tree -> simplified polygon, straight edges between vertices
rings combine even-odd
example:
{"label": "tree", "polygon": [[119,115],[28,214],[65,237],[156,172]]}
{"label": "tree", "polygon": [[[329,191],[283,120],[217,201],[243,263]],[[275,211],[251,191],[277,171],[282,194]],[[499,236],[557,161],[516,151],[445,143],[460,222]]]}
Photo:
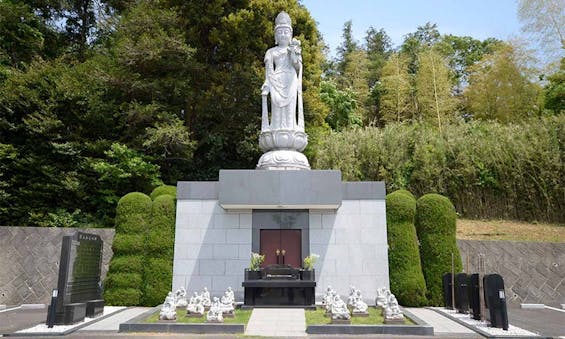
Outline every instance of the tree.
{"label": "tree", "polygon": [[345,21],[342,32],[342,37],[343,41],[337,49],[337,65],[338,73],[343,74],[345,70],[348,56],[353,52],[359,49],[358,43],[355,39],[352,32],[352,20],[350,20],[346,22]]}
{"label": "tree", "polygon": [[417,96],[420,112],[420,118],[426,121],[433,121],[438,127],[441,133],[442,126],[453,112],[455,106],[455,102],[451,92],[452,85],[449,78],[449,70],[443,57],[431,49],[427,49],[419,53],[419,68],[416,76]]}
{"label": "tree", "polygon": [[559,53],[559,50],[565,49],[565,2],[562,0],[520,0],[518,4],[518,16],[523,25],[521,30],[534,36],[544,50],[552,54]]}
{"label": "tree", "polygon": [[381,77],[382,69],[392,52],[392,43],[390,38],[387,34],[384,29],[377,30],[370,26],[365,37],[366,45],[367,57],[369,61],[368,74],[368,79],[367,79],[369,90],[367,101],[367,120],[373,122],[379,123],[380,117],[379,109],[382,90],[379,81]]}
{"label": "tree", "polygon": [[326,121],[334,131],[340,131],[348,127],[356,125],[361,126],[362,125],[361,118],[356,114],[357,102],[355,99],[355,95],[349,90],[339,90],[333,82],[327,81],[323,81],[321,84],[320,96],[322,100],[329,108],[330,112],[326,118]]}
{"label": "tree", "polygon": [[410,33],[406,35],[402,44],[400,47],[400,52],[408,56],[410,61],[409,64],[409,72],[412,74],[416,74],[418,66],[418,55],[421,51],[423,49],[429,48],[435,45],[440,39],[441,35],[437,28],[437,24],[433,24],[428,22],[423,26],[418,26],[416,32]]}
{"label": "tree", "polygon": [[396,121],[398,122],[407,120],[411,118],[413,113],[413,107],[411,104],[411,91],[410,78],[408,72],[408,57],[398,53],[393,53],[389,59],[385,64],[382,70],[381,80],[383,93],[380,100],[380,111],[382,115],[382,119],[387,122]]}
{"label": "tree", "polygon": [[544,100],[545,108],[551,110],[556,114],[561,114],[565,112],[565,58],[561,58],[561,63],[560,70],[554,74],[548,77],[549,82],[545,88],[545,93]]}
{"label": "tree", "polygon": [[482,61],[470,68],[469,86],[465,89],[464,94],[467,108],[473,116],[480,119],[495,120],[502,122],[508,122],[513,120],[538,115],[540,108],[537,102],[540,90],[539,86],[530,81],[517,62],[514,47],[506,43],[493,54],[485,56]]}

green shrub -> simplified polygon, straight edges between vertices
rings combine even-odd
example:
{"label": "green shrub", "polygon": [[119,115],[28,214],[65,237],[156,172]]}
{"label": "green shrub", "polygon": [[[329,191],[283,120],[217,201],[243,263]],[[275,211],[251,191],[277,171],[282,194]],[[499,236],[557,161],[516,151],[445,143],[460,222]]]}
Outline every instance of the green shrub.
{"label": "green shrub", "polygon": [[148,306],[155,306],[163,302],[171,288],[172,282],[172,269],[173,271],[172,259],[166,259],[157,258],[153,259],[149,259],[145,267],[143,301],[143,305]]}
{"label": "green shrub", "polygon": [[[151,209],[152,201],[150,197],[140,192],[134,192],[124,195],[119,201],[116,210],[116,232],[133,233],[141,231],[147,226],[144,222],[149,220],[151,215]],[[133,215],[137,216],[132,220]]]}
{"label": "green shrub", "polygon": [[150,197],[153,201],[154,200],[158,197],[165,194],[173,196],[176,200],[176,186],[168,185],[164,185],[157,187],[151,192]]}
{"label": "green shrub", "polygon": [[112,257],[108,273],[113,273],[118,272],[125,273],[138,273],[143,272],[143,256],[139,255],[116,255]]}
{"label": "green shrub", "polygon": [[140,304],[142,292],[140,290],[132,288],[117,288],[109,290],[105,290],[104,294],[105,304],[113,306],[135,306]]}
{"label": "green shrub", "polygon": [[112,245],[112,248],[114,252],[114,255],[143,254],[144,248],[145,234],[121,234],[119,233],[115,235]]}
{"label": "green shrub", "polygon": [[386,196],[386,207],[389,267],[391,292],[396,296],[400,304],[407,306],[421,306],[426,304],[426,286],[420,262],[420,256],[414,223],[416,210],[416,201],[414,197],[410,192],[402,190],[391,193]]}
{"label": "green shrub", "polygon": [[105,288],[109,289],[120,288],[134,288],[139,289],[140,286],[142,286],[143,279],[141,274],[137,273],[125,273],[117,272],[119,273],[114,273],[108,276],[105,282]]}
{"label": "green shrub", "polygon": [[423,271],[428,293],[427,294],[428,300],[431,305],[439,306],[443,304],[442,289],[442,275],[451,271],[451,258],[453,252],[455,267],[455,272],[460,272],[462,268],[462,264],[460,254],[456,244],[456,213],[454,207],[448,198],[437,194],[426,194],[417,200],[416,211],[416,227],[418,238],[421,244],[420,253]]}

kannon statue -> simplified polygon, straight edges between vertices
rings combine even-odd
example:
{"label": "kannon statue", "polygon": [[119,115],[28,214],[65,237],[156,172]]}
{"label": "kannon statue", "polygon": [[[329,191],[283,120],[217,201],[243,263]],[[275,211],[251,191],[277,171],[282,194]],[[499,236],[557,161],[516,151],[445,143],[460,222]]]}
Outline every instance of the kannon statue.
{"label": "kannon statue", "polygon": [[301,151],[307,146],[307,136],[304,132],[304,118],[302,92],[302,75],[303,71],[301,42],[292,36],[293,32],[291,18],[284,10],[276,16],[274,33],[276,46],[268,49],[264,57],[265,67],[265,81],[261,89],[262,101],[262,123],[259,143],[264,153],[257,166],[258,169],[310,169],[308,161]]}

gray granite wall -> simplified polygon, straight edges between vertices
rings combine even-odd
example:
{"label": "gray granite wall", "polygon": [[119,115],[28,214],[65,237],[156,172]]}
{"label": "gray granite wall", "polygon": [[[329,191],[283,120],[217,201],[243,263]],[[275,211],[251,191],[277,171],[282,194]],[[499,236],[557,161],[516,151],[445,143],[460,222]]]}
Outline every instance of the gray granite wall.
{"label": "gray granite wall", "polygon": [[477,272],[478,256],[482,252],[485,256],[485,265],[486,273],[498,273],[503,277],[508,301],[514,303],[532,303],[561,304],[565,303],[565,243],[518,242],[506,241],[491,241],[457,240],[458,245],[466,272],[471,273]]}
{"label": "gray granite wall", "polygon": [[99,235],[104,242],[102,276],[104,280],[113,253],[111,247],[115,229],[85,228],[80,229],[68,228],[49,228],[0,226],[0,304],[13,305],[36,303],[49,304],[52,289],[57,287],[58,272],[62,239],[66,235],[70,235],[78,230]]}

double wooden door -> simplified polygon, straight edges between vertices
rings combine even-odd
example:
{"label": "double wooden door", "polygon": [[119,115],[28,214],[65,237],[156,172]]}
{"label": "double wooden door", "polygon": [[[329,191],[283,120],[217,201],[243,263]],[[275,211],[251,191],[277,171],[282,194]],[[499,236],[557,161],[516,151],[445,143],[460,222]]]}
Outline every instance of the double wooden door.
{"label": "double wooden door", "polygon": [[301,248],[301,230],[293,229],[260,229],[260,253],[266,256],[263,266],[274,264],[287,264],[297,268],[301,266],[302,259]]}

